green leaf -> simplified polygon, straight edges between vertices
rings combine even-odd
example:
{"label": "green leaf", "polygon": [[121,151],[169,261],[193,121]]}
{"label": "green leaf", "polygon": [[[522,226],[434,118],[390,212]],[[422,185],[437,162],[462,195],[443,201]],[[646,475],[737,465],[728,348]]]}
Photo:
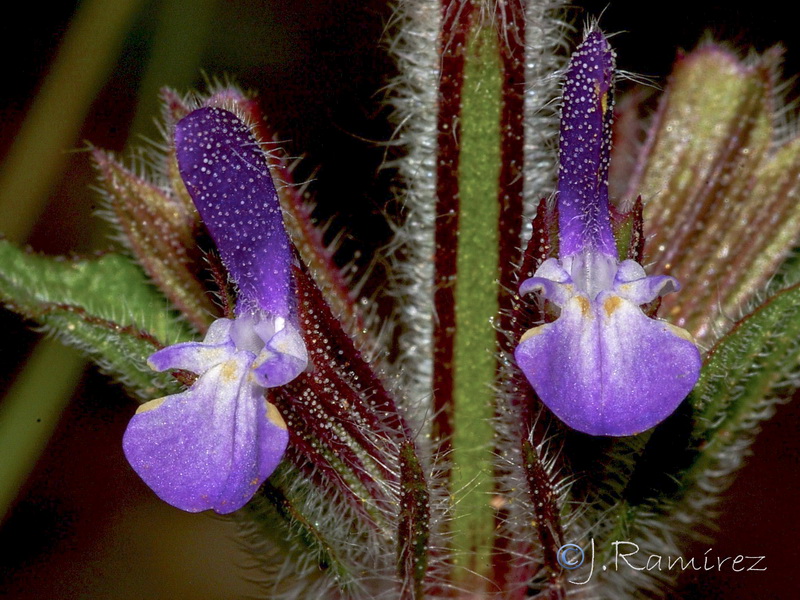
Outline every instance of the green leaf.
{"label": "green leaf", "polygon": [[147,356],[162,346],[190,339],[193,335],[190,328],[175,317],[167,302],[149,283],[140,269],[123,256],[112,254],[89,260],[70,260],[42,256],[22,251],[6,241],[0,241],[0,299],[13,310],[39,323],[65,343],[83,350],[105,370],[142,398],[150,399],[161,393],[177,390],[177,384],[168,373],[156,374],[147,368],[145,362]]}
{"label": "green leaf", "polygon": [[783,385],[797,368],[800,355],[800,284],[777,294],[742,321],[712,349],[699,381],[690,399],[696,411],[694,437],[706,443],[701,454],[712,453],[719,445],[729,445],[739,434],[752,434],[752,424],[765,418],[762,413],[765,405],[775,400],[777,394],[785,396],[793,391],[795,385]]}

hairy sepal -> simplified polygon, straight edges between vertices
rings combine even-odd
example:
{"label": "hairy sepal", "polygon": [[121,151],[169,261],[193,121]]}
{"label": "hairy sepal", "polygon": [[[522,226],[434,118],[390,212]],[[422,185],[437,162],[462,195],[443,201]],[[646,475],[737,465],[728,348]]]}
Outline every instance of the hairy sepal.
{"label": "hairy sepal", "polygon": [[173,190],[166,191],[141,178],[118,162],[108,153],[93,149],[92,157],[100,176],[101,187],[108,203],[108,210],[126,245],[142,267],[161,290],[198,331],[205,331],[217,310],[199,279],[202,263],[195,238],[201,227],[194,207]]}
{"label": "hairy sepal", "polygon": [[682,293],[663,299],[662,314],[694,335],[702,343],[711,344],[741,316],[800,238],[800,205],[794,200],[800,191],[800,141],[795,137],[790,140],[776,126],[780,102],[776,97],[775,84],[779,54],[775,49],[745,63],[720,45],[707,45],[681,58],[676,64],[624,196],[629,202],[641,195],[648,237],[645,253],[653,271],[675,276],[683,286]]}

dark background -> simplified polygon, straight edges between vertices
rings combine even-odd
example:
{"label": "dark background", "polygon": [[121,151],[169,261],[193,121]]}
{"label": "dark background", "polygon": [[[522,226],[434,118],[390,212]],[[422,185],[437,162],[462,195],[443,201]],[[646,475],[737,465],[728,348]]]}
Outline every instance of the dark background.
{"label": "dark background", "polygon": [[[230,564],[243,559],[228,521],[182,514],[157,501],[126,466],[118,443],[135,406],[115,387],[89,367],[38,466],[0,529],[0,596],[12,598],[193,598],[197,600],[236,597],[250,590]],[[389,239],[382,213],[388,209],[391,172],[378,170],[386,149],[377,143],[392,136],[381,92],[394,68],[380,41],[391,14],[388,2],[344,0],[305,2],[236,1],[222,2],[194,73],[229,74],[244,87],[258,90],[264,108],[294,156],[305,156],[299,174],[315,178],[312,189],[319,206],[318,215],[335,233],[346,224],[348,251],[371,249]],[[796,403],[780,407],[753,447],[753,454],[722,501],[713,556],[766,555],[766,573],[705,572],[685,575],[676,598],[795,598],[798,583],[795,538],[798,524],[800,445],[797,440],[799,417]],[[761,51],[779,42],[786,48],[785,74],[793,78],[800,70],[796,20],[788,16],[782,2],[681,2],[582,2],[572,13],[576,25],[604,11],[601,23],[606,32],[620,32],[614,39],[619,68],[664,80],[678,48],[691,49],[702,37],[726,40],[745,55],[749,46]],[[8,151],[76,9],[77,3],[61,2],[43,9],[35,2],[16,4],[17,18],[0,23],[0,154]],[[156,31],[159,2],[150,1],[127,38],[121,58],[94,102],[75,146],[83,139],[110,150],[124,151],[132,135],[155,135],[149,120],[136,117],[137,96]],[[75,153],[28,241],[33,248],[51,253],[86,252],[107,245],[103,229],[86,235],[98,198],[89,188],[95,180],[86,153]],[[3,312],[0,317],[0,392],[9,386],[37,337],[15,317]],[[711,545],[697,544],[686,555],[701,556]],[[202,88],[202,76],[189,81]]]}

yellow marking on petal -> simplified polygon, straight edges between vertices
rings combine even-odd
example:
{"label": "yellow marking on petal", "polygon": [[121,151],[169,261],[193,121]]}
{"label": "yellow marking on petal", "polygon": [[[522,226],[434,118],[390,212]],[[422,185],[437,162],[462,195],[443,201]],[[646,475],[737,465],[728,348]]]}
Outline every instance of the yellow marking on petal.
{"label": "yellow marking on petal", "polygon": [[623,303],[622,299],[618,296],[614,295],[608,297],[604,302],[603,307],[608,317],[611,317],[613,313],[621,307]]}
{"label": "yellow marking on petal", "polygon": [[220,374],[220,378],[226,383],[230,383],[236,381],[237,377],[237,365],[235,361],[232,360],[225,363],[222,367]]}
{"label": "yellow marking on petal", "polygon": [[202,351],[202,358],[207,361],[211,362],[215,362],[221,360],[228,352],[228,350],[224,348],[203,348]]}
{"label": "yellow marking on petal", "polygon": [[287,426],[284,420],[280,414],[278,410],[272,403],[266,402],[267,406],[267,417],[270,422],[280,428],[286,430]]}
{"label": "yellow marking on petal", "polygon": [[543,333],[544,325],[539,326],[535,327],[528,330],[522,335],[519,342],[520,344],[529,339]]}
{"label": "yellow marking on petal", "polygon": [[574,297],[574,298],[578,303],[580,307],[583,316],[585,317],[591,314],[591,304],[588,298],[579,295]]}
{"label": "yellow marking on petal", "polygon": [[696,346],[696,342],[693,336],[686,330],[677,326],[673,325],[669,323],[665,323],[671,333],[678,337],[687,340]]}
{"label": "yellow marking on petal", "polygon": [[138,407],[135,414],[140,414],[157,408],[166,401],[166,397],[162,397],[147,402]]}

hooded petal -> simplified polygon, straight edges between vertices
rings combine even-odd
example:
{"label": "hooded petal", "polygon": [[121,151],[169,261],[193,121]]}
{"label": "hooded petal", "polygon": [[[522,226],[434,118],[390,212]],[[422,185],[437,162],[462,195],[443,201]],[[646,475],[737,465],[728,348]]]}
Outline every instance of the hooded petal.
{"label": "hooded petal", "polygon": [[279,463],[288,442],[288,432],[276,409],[266,402],[262,388],[255,384],[249,370],[254,357],[249,352],[238,352],[233,358],[208,370],[185,392],[149,402],[141,407],[128,426],[123,441],[126,458],[143,480],[161,499],[178,508],[191,512],[212,509],[221,514],[232,512],[244,505]]}
{"label": "hooded petal", "polygon": [[177,123],[174,136],[178,163],[181,176],[203,220],[216,244],[223,262],[239,288],[239,314],[259,309],[286,318],[291,312],[293,299],[291,273],[292,255],[277,195],[261,148],[245,124],[234,113],[215,107],[205,107],[192,112]]}
{"label": "hooded petal", "polygon": [[288,383],[304,371],[308,363],[307,351],[301,334],[294,322],[279,316],[254,314],[240,316],[235,319],[231,331],[232,339],[238,349],[250,352],[256,357],[251,366],[256,382],[263,387],[276,387]]}
{"label": "hooded petal", "polygon": [[517,362],[543,402],[570,427],[594,435],[631,435],[649,429],[671,414],[691,390],[697,380],[701,363],[699,351],[688,333],[665,322],[648,318],[638,307],[679,288],[677,281],[669,276],[648,277],[640,264],[628,259],[620,264],[610,224],[607,177],[610,153],[614,64],[614,54],[602,32],[591,30],[570,59],[562,95],[558,195],[559,229],[559,260],[549,259],[520,288],[520,293],[537,292],[561,306],[561,314],[554,322],[536,327],[523,335],[515,352]]}
{"label": "hooded petal", "polygon": [[282,213],[263,152],[245,124],[232,113],[212,106],[191,111],[175,127],[175,149],[180,174],[239,291],[235,319],[216,319],[203,341],[176,344],[152,354],[147,362],[154,370],[186,369],[199,376],[187,391],[145,404],[129,423],[123,443],[127,459],[144,481],[165,501],[190,513],[210,509],[223,513],[235,511],[247,502],[280,461],[288,442],[288,432],[276,409],[265,401],[264,388],[286,384],[306,368],[308,356],[296,320],[291,246],[283,225]]}
{"label": "hooded petal", "polygon": [[613,290],[619,295],[638,305],[646,304],[666,294],[680,290],[680,284],[674,277],[665,275],[647,276],[643,268],[633,260],[625,260],[619,266],[614,281]]}
{"label": "hooded petal", "polygon": [[308,357],[306,348],[300,332],[290,321],[279,318],[273,322],[263,321],[254,328],[264,342],[264,347],[254,362],[253,367],[254,376],[259,384],[265,387],[275,387],[283,385],[291,381],[306,369],[308,362]]}
{"label": "hooded petal", "polygon": [[653,427],[673,412],[695,385],[701,365],[700,353],[688,333],[665,322],[647,318],[635,304],[611,292],[602,292],[593,304],[580,294],[572,298],[556,321],[533,329],[524,335],[515,353],[517,362],[543,402],[570,427],[589,434],[615,436],[633,435]]}

